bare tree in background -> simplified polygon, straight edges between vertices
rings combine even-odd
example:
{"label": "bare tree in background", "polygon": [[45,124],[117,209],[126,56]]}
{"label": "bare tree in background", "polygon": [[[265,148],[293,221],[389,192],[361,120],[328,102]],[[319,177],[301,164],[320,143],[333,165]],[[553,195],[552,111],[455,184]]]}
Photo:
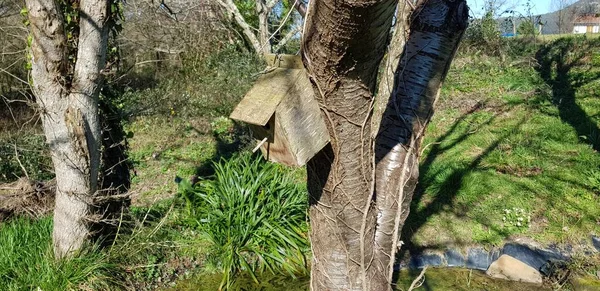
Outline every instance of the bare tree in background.
{"label": "bare tree in background", "polygon": [[105,63],[108,34],[109,0],[82,0],[79,4],[79,14],[80,20],[76,62],[71,65],[67,57],[67,40],[64,17],[57,1],[49,0],[26,0],[31,38],[31,73],[34,94],[41,113],[43,127],[54,167],[57,185],[53,236],[54,251],[57,258],[62,258],[80,249],[91,235],[91,226],[94,221],[92,209],[98,188],[98,179],[100,164],[101,131],[98,110],[98,97],[103,78],[102,73]]}
{"label": "bare tree in background", "polygon": [[588,1],[578,5],[577,10],[577,16],[595,16],[596,14],[600,14],[600,3],[596,1]]}
{"label": "bare tree in background", "polygon": [[[295,19],[303,15],[306,9],[303,0],[289,0],[293,3],[286,15],[279,15],[280,22],[275,30],[270,29],[270,25],[269,21],[274,18],[275,8],[282,3],[281,0],[247,0],[255,2],[256,14],[258,18],[257,28],[253,28],[244,18],[234,0],[216,0],[226,12],[226,14],[239,28],[245,40],[252,48],[255,53],[261,55],[267,53],[276,52],[283,47],[286,43],[300,32],[300,27],[293,24]],[[275,42],[274,36],[281,32],[281,28],[285,26],[285,24],[291,22],[292,26],[282,38],[278,40],[276,45],[273,45]],[[298,13],[294,13],[294,7]]]}
{"label": "bare tree in background", "polygon": [[[25,49],[27,42],[27,30],[22,24],[22,16],[19,14],[24,2],[17,0],[5,0],[0,2],[0,38],[2,41],[0,44],[0,94],[19,91],[24,92],[28,86],[26,81],[25,62]],[[20,101],[25,102],[24,98],[18,98]],[[11,99],[16,96],[10,96]]]}
{"label": "bare tree in background", "polygon": [[552,10],[556,11],[556,22],[558,30],[558,33],[567,33],[571,31],[571,26],[574,19],[575,13],[573,7],[569,7],[574,3],[574,0],[552,0],[551,6]]}
{"label": "bare tree in background", "polygon": [[132,63],[155,58],[159,61],[164,61],[165,56],[176,55],[187,53],[191,55],[195,53],[206,54],[220,49],[231,37],[227,28],[222,22],[221,9],[214,1],[206,0],[172,0],[165,2],[154,0],[129,0],[125,6],[125,14],[126,20],[119,38],[120,45],[123,51],[133,58]]}

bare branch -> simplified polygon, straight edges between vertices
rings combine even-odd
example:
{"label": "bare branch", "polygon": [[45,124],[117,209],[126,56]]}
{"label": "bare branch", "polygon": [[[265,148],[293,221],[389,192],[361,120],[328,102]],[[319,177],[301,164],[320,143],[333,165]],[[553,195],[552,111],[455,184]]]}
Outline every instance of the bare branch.
{"label": "bare branch", "polygon": [[235,22],[242,30],[244,36],[252,46],[256,54],[261,54],[262,50],[262,47],[258,39],[254,33],[253,33],[251,28],[248,24],[244,19],[234,2],[231,0],[216,0],[228,13],[228,17],[232,17]]}
{"label": "bare branch", "polygon": [[29,180],[30,178],[27,171],[21,162],[19,158],[19,155],[16,144],[13,144],[14,148],[15,155],[15,159],[16,159],[20,167],[27,178]]}
{"label": "bare branch", "polygon": [[282,49],[287,43],[289,41],[300,32],[300,28],[298,27],[296,27],[288,32],[279,42],[273,51],[275,52],[275,53]]}
{"label": "bare branch", "polygon": [[425,266],[422,270],[418,277],[414,280],[407,291],[411,291],[422,286],[422,285],[424,281],[424,276],[428,266]]}

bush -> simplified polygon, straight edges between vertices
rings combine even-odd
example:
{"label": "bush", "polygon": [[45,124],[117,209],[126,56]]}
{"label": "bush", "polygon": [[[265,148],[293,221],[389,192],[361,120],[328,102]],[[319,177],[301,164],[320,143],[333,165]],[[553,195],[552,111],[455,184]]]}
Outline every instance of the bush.
{"label": "bush", "polygon": [[272,273],[287,273],[292,276],[299,273],[305,273],[307,269],[305,255],[308,249],[306,214],[307,206],[307,195],[304,188],[294,183],[293,178],[285,173],[284,169],[277,165],[263,161],[261,158],[246,153],[214,164],[215,172],[213,179],[202,181],[193,187],[184,182],[180,183],[181,193],[187,204],[189,222],[200,230],[202,236],[208,241],[211,250],[207,261],[223,273],[221,287],[230,287],[237,273],[246,270],[255,281],[257,273],[268,271]]}
{"label": "bush", "polygon": [[467,50],[474,49],[486,52],[486,54],[496,56],[500,55],[503,51],[504,41],[500,34],[497,23],[492,12],[487,12],[482,18],[473,20],[465,32],[462,48],[462,50]]}
{"label": "bush", "polygon": [[178,69],[174,69],[156,75],[160,80],[149,82],[155,86],[139,90],[126,84],[122,84],[122,95],[114,100],[116,107],[122,109],[125,116],[154,115],[162,115],[170,118],[174,117],[195,118],[199,117],[210,118],[221,116],[228,116],[244,94],[248,91],[257,75],[264,67],[263,62],[256,56],[242,53],[231,48],[210,55],[194,64],[186,64]]}
{"label": "bush", "polygon": [[44,137],[40,134],[29,132],[24,133],[20,132],[14,134],[9,132],[0,133],[0,183],[12,182],[25,175],[25,170],[30,179],[38,181],[51,179],[54,175],[52,171],[52,166],[47,147],[44,142]]}

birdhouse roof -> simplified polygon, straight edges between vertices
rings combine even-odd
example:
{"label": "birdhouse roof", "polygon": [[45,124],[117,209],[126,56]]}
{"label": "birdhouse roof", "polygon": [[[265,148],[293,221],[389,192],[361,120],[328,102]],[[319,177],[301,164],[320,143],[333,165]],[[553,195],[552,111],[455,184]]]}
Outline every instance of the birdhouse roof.
{"label": "birdhouse roof", "polygon": [[299,77],[304,73],[303,69],[296,69],[296,67],[302,64],[298,57],[294,56],[287,56],[284,58],[270,55],[266,55],[266,59],[269,64],[274,64],[283,67],[268,67],[265,73],[260,77],[231,114],[230,118],[251,124],[263,126],[267,124],[279,104],[290,90],[296,83]]}

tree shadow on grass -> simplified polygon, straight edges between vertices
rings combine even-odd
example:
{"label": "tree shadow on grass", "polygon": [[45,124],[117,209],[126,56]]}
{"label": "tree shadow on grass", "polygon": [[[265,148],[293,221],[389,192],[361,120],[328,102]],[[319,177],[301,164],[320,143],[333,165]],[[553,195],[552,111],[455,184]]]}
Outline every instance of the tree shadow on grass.
{"label": "tree shadow on grass", "polygon": [[[248,147],[253,140],[247,126],[236,122],[228,133],[224,134],[219,134],[215,132],[211,133],[216,142],[215,145],[215,154],[210,158],[204,161],[197,166],[195,172],[195,177],[198,179],[206,178],[212,176],[215,172],[213,164],[221,160],[230,158],[235,154]],[[200,133],[200,130],[194,128],[194,131]]]}
{"label": "tree shadow on grass", "polygon": [[576,101],[576,96],[577,90],[583,86],[600,79],[600,70],[593,71],[593,67],[585,69],[592,61],[590,58],[592,50],[600,48],[600,39],[588,40],[585,38],[561,38],[542,47],[535,55],[539,65],[536,69],[544,81],[551,87],[552,91],[551,101],[557,106],[560,118],[574,128],[582,141],[590,144],[594,150],[600,151],[600,131],[597,124]]}
{"label": "tree shadow on grass", "polygon": [[[456,168],[448,175],[441,173],[447,169],[444,168],[435,173],[423,174],[432,171],[431,167],[433,163],[438,157],[459,144],[463,142],[475,131],[493,123],[500,113],[496,114],[474,128],[469,125],[465,127],[460,126],[472,112],[469,112],[458,119],[445,134],[438,138],[426,157],[421,164],[420,169],[421,174],[419,183],[412,200],[410,213],[404,227],[402,229],[401,239],[405,244],[398,254],[398,258],[406,257],[407,254],[414,255],[422,253],[425,249],[424,247],[415,245],[411,243],[413,237],[421,227],[425,225],[432,216],[442,211],[447,207],[452,208],[454,213],[460,217],[465,215],[468,210],[465,206],[455,204],[455,199],[463,184],[464,177],[471,173],[481,170],[480,165],[482,161],[526,122],[526,117],[520,120],[513,128],[497,139],[465,166],[460,166]],[[422,185],[430,185],[435,182],[431,180],[443,175],[447,177],[441,183],[437,182],[436,192],[432,201],[422,208],[417,207],[424,199],[425,190]],[[462,131],[450,144],[443,144],[452,136],[457,134],[459,130]],[[437,246],[443,250],[448,246]],[[511,110],[512,106],[505,109],[505,112]],[[503,234],[503,230],[498,229],[497,232]]]}

